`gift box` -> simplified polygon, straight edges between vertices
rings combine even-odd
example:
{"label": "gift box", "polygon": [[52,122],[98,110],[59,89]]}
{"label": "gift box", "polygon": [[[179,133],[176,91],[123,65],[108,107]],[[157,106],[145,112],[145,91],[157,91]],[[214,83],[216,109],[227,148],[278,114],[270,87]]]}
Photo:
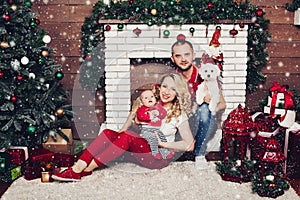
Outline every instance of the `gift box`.
{"label": "gift box", "polygon": [[55,153],[60,153],[73,154],[74,152],[74,145],[72,133],[71,129],[61,129],[64,134],[68,137],[69,141],[68,143],[64,138],[63,138],[59,135],[57,133],[56,140],[51,136],[48,138],[47,142],[43,143],[43,147]]}
{"label": "gift box", "polygon": [[9,153],[5,152],[0,152],[0,176],[4,174],[7,170],[8,172],[8,170],[10,166],[11,155]]}
{"label": "gift box", "polygon": [[28,148],[26,147],[11,147],[4,152],[6,152],[10,154],[11,156],[10,164],[13,165],[22,165],[28,158]]}
{"label": "gift box", "polygon": [[294,123],[296,118],[295,105],[295,101],[293,92],[289,90],[289,89],[288,85],[282,85],[282,86],[278,83],[277,82],[273,82],[273,84],[271,88],[270,89],[270,94],[272,94],[268,97],[268,101],[267,106],[264,107],[264,113],[268,113],[269,114],[273,117],[277,116],[281,116],[280,117],[278,121],[281,127],[289,127]]}
{"label": "gift box", "polygon": [[37,165],[39,166],[44,163],[48,163],[52,162],[52,161],[54,157],[54,153],[47,149],[41,148],[33,148],[29,150],[29,164],[32,166]]}
{"label": "gift box", "polygon": [[18,178],[22,176],[22,172],[21,167],[22,166],[10,165],[7,171],[6,171],[0,176],[0,180],[5,181],[3,182],[11,183]]}
{"label": "gift box", "polygon": [[54,156],[53,162],[55,166],[55,167],[59,168],[60,167],[66,167],[73,166],[74,162],[74,155],[68,154],[59,153],[55,153]]}
{"label": "gift box", "polygon": [[38,178],[42,177],[41,176],[42,169],[41,166],[35,165],[37,166],[31,166],[31,165],[27,163],[22,169],[23,175],[26,180],[32,180]]}
{"label": "gift box", "polygon": [[299,179],[300,177],[300,130],[296,130],[292,131],[290,130],[286,130],[290,133],[287,134],[288,140],[286,141],[286,145],[284,153],[285,153],[287,157],[286,169],[286,174],[288,178],[293,179]]}
{"label": "gift box", "polygon": [[22,176],[21,166],[13,165],[11,163],[11,154],[10,154],[7,152],[0,152],[0,180],[8,183],[12,183],[15,180],[21,176]]}

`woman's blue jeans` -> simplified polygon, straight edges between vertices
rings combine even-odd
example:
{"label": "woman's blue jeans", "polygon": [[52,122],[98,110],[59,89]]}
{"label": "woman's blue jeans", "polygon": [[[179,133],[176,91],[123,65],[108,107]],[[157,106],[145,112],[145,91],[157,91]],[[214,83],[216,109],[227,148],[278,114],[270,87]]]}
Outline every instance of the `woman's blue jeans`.
{"label": "woman's blue jeans", "polygon": [[214,136],[218,127],[217,124],[216,116],[211,115],[211,113],[208,107],[209,104],[203,103],[197,109],[196,114],[196,118],[198,123],[198,127],[197,132],[195,136],[195,140],[194,155],[197,156],[205,156],[208,141]]}

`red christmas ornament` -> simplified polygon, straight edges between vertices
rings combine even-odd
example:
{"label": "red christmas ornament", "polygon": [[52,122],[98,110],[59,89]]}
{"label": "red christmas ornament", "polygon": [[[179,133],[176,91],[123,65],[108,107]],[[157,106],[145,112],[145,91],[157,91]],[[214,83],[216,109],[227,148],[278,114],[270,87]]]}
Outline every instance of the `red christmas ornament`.
{"label": "red christmas ornament", "polygon": [[138,36],[140,35],[142,31],[138,28],[137,28],[132,31]]}
{"label": "red christmas ornament", "polygon": [[232,35],[232,37],[233,37],[238,34],[238,29],[237,31],[234,27],[233,29],[229,31],[230,35]]}
{"label": "red christmas ornament", "polygon": [[133,4],[134,1],[133,0],[129,0],[129,3],[132,4]]}
{"label": "red christmas ornament", "polygon": [[39,19],[35,19],[36,24],[39,25],[40,24],[40,20]]}
{"label": "red christmas ornament", "polygon": [[23,79],[24,78],[20,75],[18,75],[17,78],[18,81],[22,81]]}
{"label": "red christmas ornament", "polygon": [[244,28],[245,26],[245,24],[244,23],[240,23],[239,26],[240,28]]}
{"label": "red christmas ornament", "polygon": [[106,31],[110,31],[111,30],[111,26],[110,25],[106,25],[105,28]]}
{"label": "red christmas ornament", "polygon": [[262,9],[257,9],[256,12],[256,16],[260,17],[264,15],[262,14],[264,14]]}
{"label": "red christmas ornament", "polygon": [[92,57],[89,53],[86,57],[86,60],[91,60]]}
{"label": "red christmas ornament", "polygon": [[181,34],[180,33],[177,37],[177,41],[185,41],[186,38],[185,35]]}
{"label": "red christmas ornament", "polygon": [[7,14],[4,15],[4,20],[7,21],[9,21],[10,20],[10,16]]}
{"label": "red christmas ornament", "polygon": [[4,73],[2,72],[0,72],[0,77],[1,79],[4,75]]}
{"label": "red christmas ornament", "polygon": [[214,4],[211,2],[210,2],[207,4],[208,8],[213,8]]}
{"label": "red christmas ornament", "polygon": [[16,96],[12,96],[11,99],[12,102],[16,102],[17,100]]}

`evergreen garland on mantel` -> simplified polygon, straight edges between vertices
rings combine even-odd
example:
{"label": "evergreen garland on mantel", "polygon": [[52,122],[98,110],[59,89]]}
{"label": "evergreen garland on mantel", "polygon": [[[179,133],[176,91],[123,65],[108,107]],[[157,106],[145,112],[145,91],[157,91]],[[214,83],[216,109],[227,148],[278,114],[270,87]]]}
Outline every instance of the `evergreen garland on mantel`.
{"label": "evergreen garland on mantel", "polygon": [[[234,24],[249,22],[248,45],[248,51],[247,86],[247,90],[251,92],[257,89],[259,84],[265,82],[265,77],[261,72],[262,68],[266,65],[268,57],[268,53],[266,49],[266,44],[271,36],[267,29],[269,22],[264,16],[264,12],[262,9],[250,4],[248,0],[163,0],[130,0],[128,1],[110,1],[109,5],[104,4],[101,0],[94,5],[92,15],[86,18],[82,30],[82,40],[81,49],[84,61],[89,60],[99,64],[83,64],[81,68],[81,76],[80,81],[83,88],[94,91],[100,88],[104,87],[104,54],[103,49],[105,26],[104,20],[115,20],[125,23],[141,23],[148,24],[148,26],[159,25],[205,24],[205,25],[225,23],[229,21]],[[100,48],[97,58],[92,58],[96,47]]]}

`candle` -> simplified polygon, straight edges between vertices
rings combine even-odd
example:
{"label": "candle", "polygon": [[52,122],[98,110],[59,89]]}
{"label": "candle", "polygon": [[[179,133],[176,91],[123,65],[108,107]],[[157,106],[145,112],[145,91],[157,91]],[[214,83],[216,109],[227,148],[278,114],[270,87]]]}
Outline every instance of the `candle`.
{"label": "candle", "polygon": [[52,182],[51,175],[51,173],[49,172],[41,172],[41,182]]}

